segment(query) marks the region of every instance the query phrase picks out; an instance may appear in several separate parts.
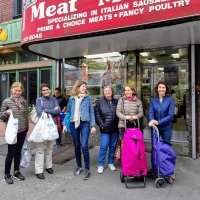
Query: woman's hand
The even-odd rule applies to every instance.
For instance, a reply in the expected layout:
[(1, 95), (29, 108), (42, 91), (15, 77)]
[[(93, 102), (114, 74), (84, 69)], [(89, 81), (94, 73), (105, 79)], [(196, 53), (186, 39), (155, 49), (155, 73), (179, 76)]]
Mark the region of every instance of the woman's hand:
[(12, 111), (13, 110), (9, 109), (5, 111), (7, 112), (6, 113), (10, 115), (12, 112)]
[(90, 132), (91, 134), (95, 134), (96, 132), (96, 128), (94, 127), (92, 127)]
[(156, 126), (160, 123), (158, 121), (153, 119), (153, 120), (150, 121), (149, 124), (150, 127), (155, 126)]
[(133, 115), (132, 117), (131, 115), (131, 120), (137, 120), (139, 118), (135, 115)]
[(125, 120), (131, 120), (132, 118), (132, 116), (128, 115), (124, 117), (127, 119)]

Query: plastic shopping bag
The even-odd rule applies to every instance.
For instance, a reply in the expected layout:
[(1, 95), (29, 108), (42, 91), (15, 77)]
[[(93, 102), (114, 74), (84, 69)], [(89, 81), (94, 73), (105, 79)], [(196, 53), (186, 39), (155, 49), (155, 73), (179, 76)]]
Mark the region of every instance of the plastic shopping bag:
[(31, 151), (30, 146), (27, 140), (25, 140), (25, 141), (22, 148), (21, 155), (20, 167), (24, 168), (28, 168), (30, 166), (31, 160), (32, 154), (31, 156)]
[(38, 122), (39, 118), (37, 115), (36, 109), (34, 105), (33, 104), (32, 112), (31, 110), (30, 117), (31, 121), (35, 124)]
[(51, 141), (56, 139), (59, 138), (59, 135), (57, 127), (54, 122), (54, 120), (53, 120), (51, 115), (47, 115), (45, 112), (44, 121), (45, 119), (43, 134), (42, 133), (43, 140), (46, 140)]
[(5, 140), (7, 144), (16, 144), (17, 142), (18, 125), (18, 119), (14, 118), (12, 112), (11, 112), (7, 125), (5, 133)]
[(46, 113), (43, 112), (37, 123), (33, 129), (28, 139), (29, 142), (42, 142), (44, 141), (43, 136), (44, 131), (45, 127), (45, 117)]

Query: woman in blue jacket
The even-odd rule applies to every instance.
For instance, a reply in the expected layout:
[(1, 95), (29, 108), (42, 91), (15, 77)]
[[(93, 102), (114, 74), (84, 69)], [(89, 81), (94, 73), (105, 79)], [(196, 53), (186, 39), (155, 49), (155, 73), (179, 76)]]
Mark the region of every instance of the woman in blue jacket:
[(90, 165), (89, 152), (88, 143), (90, 132), (93, 133), (97, 132), (96, 131), (95, 126), (95, 120), (94, 109), (92, 103), (91, 97), (87, 95), (87, 83), (83, 81), (77, 81), (73, 87), (72, 90), (71, 95), (72, 95), (69, 99), (67, 107), (67, 113), (70, 117), (70, 130), (73, 140), (75, 150), (75, 154), (77, 166), (74, 172), (74, 176), (80, 175), (82, 171), (81, 153), (81, 149), (82, 151), (85, 165), (84, 166), (85, 170), (84, 168), (83, 180), (87, 180), (90, 176)]
[[(161, 137), (164, 142), (170, 144), (171, 142), (172, 133), (173, 127), (173, 121), (175, 110), (175, 102), (171, 96), (169, 96), (169, 90), (166, 84), (165, 83), (160, 81), (161, 82), (158, 82), (155, 88), (155, 90), (156, 96), (151, 99), (149, 111), (149, 125), (150, 127), (157, 126), (159, 133)], [(169, 183), (173, 183), (175, 179), (175, 175), (168, 177), (168, 181)], [(153, 161), (153, 156), (152, 158), (152, 163)]]
[(169, 96), (169, 90), (166, 84), (165, 83), (160, 81), (161, 82), (158, 82), (155, 88), (155, 90), (156, 96), (151, 99), (149, 111), (149, 126), (157, 126), (159, 130), (159, 132), (164, 142), (169, 143), (170, 145), (171, 141), (173, 125), (173, 121), (175, 110), (175, 102), (171, 96)]

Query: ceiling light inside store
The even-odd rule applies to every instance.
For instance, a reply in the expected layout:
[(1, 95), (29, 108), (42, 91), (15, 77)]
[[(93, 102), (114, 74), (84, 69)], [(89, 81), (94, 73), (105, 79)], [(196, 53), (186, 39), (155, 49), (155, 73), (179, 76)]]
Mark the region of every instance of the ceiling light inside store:
[(150, 52), (141, 52), (140, 55), (144, 57), (148, 57), (150, 54)]
[(180, 54), (178, 53), (173, 53), (172, 52), (171, 57), (175, 59), (179, 59), (180, 58)]
[(158, 70), (160, 71), (164, 71), (164, 68), (163, 67), (159, 67)]
[(90, 55), (85, 55), (84, 57), (88, 59), (104, 58), (118, 57), (122, 55), (118, 52), (113, 52), (111, 53), (98, 54)]
[(148, 62), (152, 64), (157, 63), (158, 63), (158, 60), (154, 58), (150, 58), (152, 59), (148, 59)]

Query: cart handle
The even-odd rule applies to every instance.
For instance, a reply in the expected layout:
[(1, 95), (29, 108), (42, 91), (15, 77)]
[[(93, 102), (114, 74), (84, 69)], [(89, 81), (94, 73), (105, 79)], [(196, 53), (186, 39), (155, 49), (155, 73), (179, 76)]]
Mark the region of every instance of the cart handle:
[[(136, 126), (137, 126), (137, 128), (140, 128), (140, 122), (138, 118), (132, 121), (136, 124), (135, 120), (137, 120), (137, 125)], [(126, 124), (127, 120), (125, 119), (125, 130), (127, 128), (127, 123)], [(137, 125), (138, 125), (138, 126)]]

